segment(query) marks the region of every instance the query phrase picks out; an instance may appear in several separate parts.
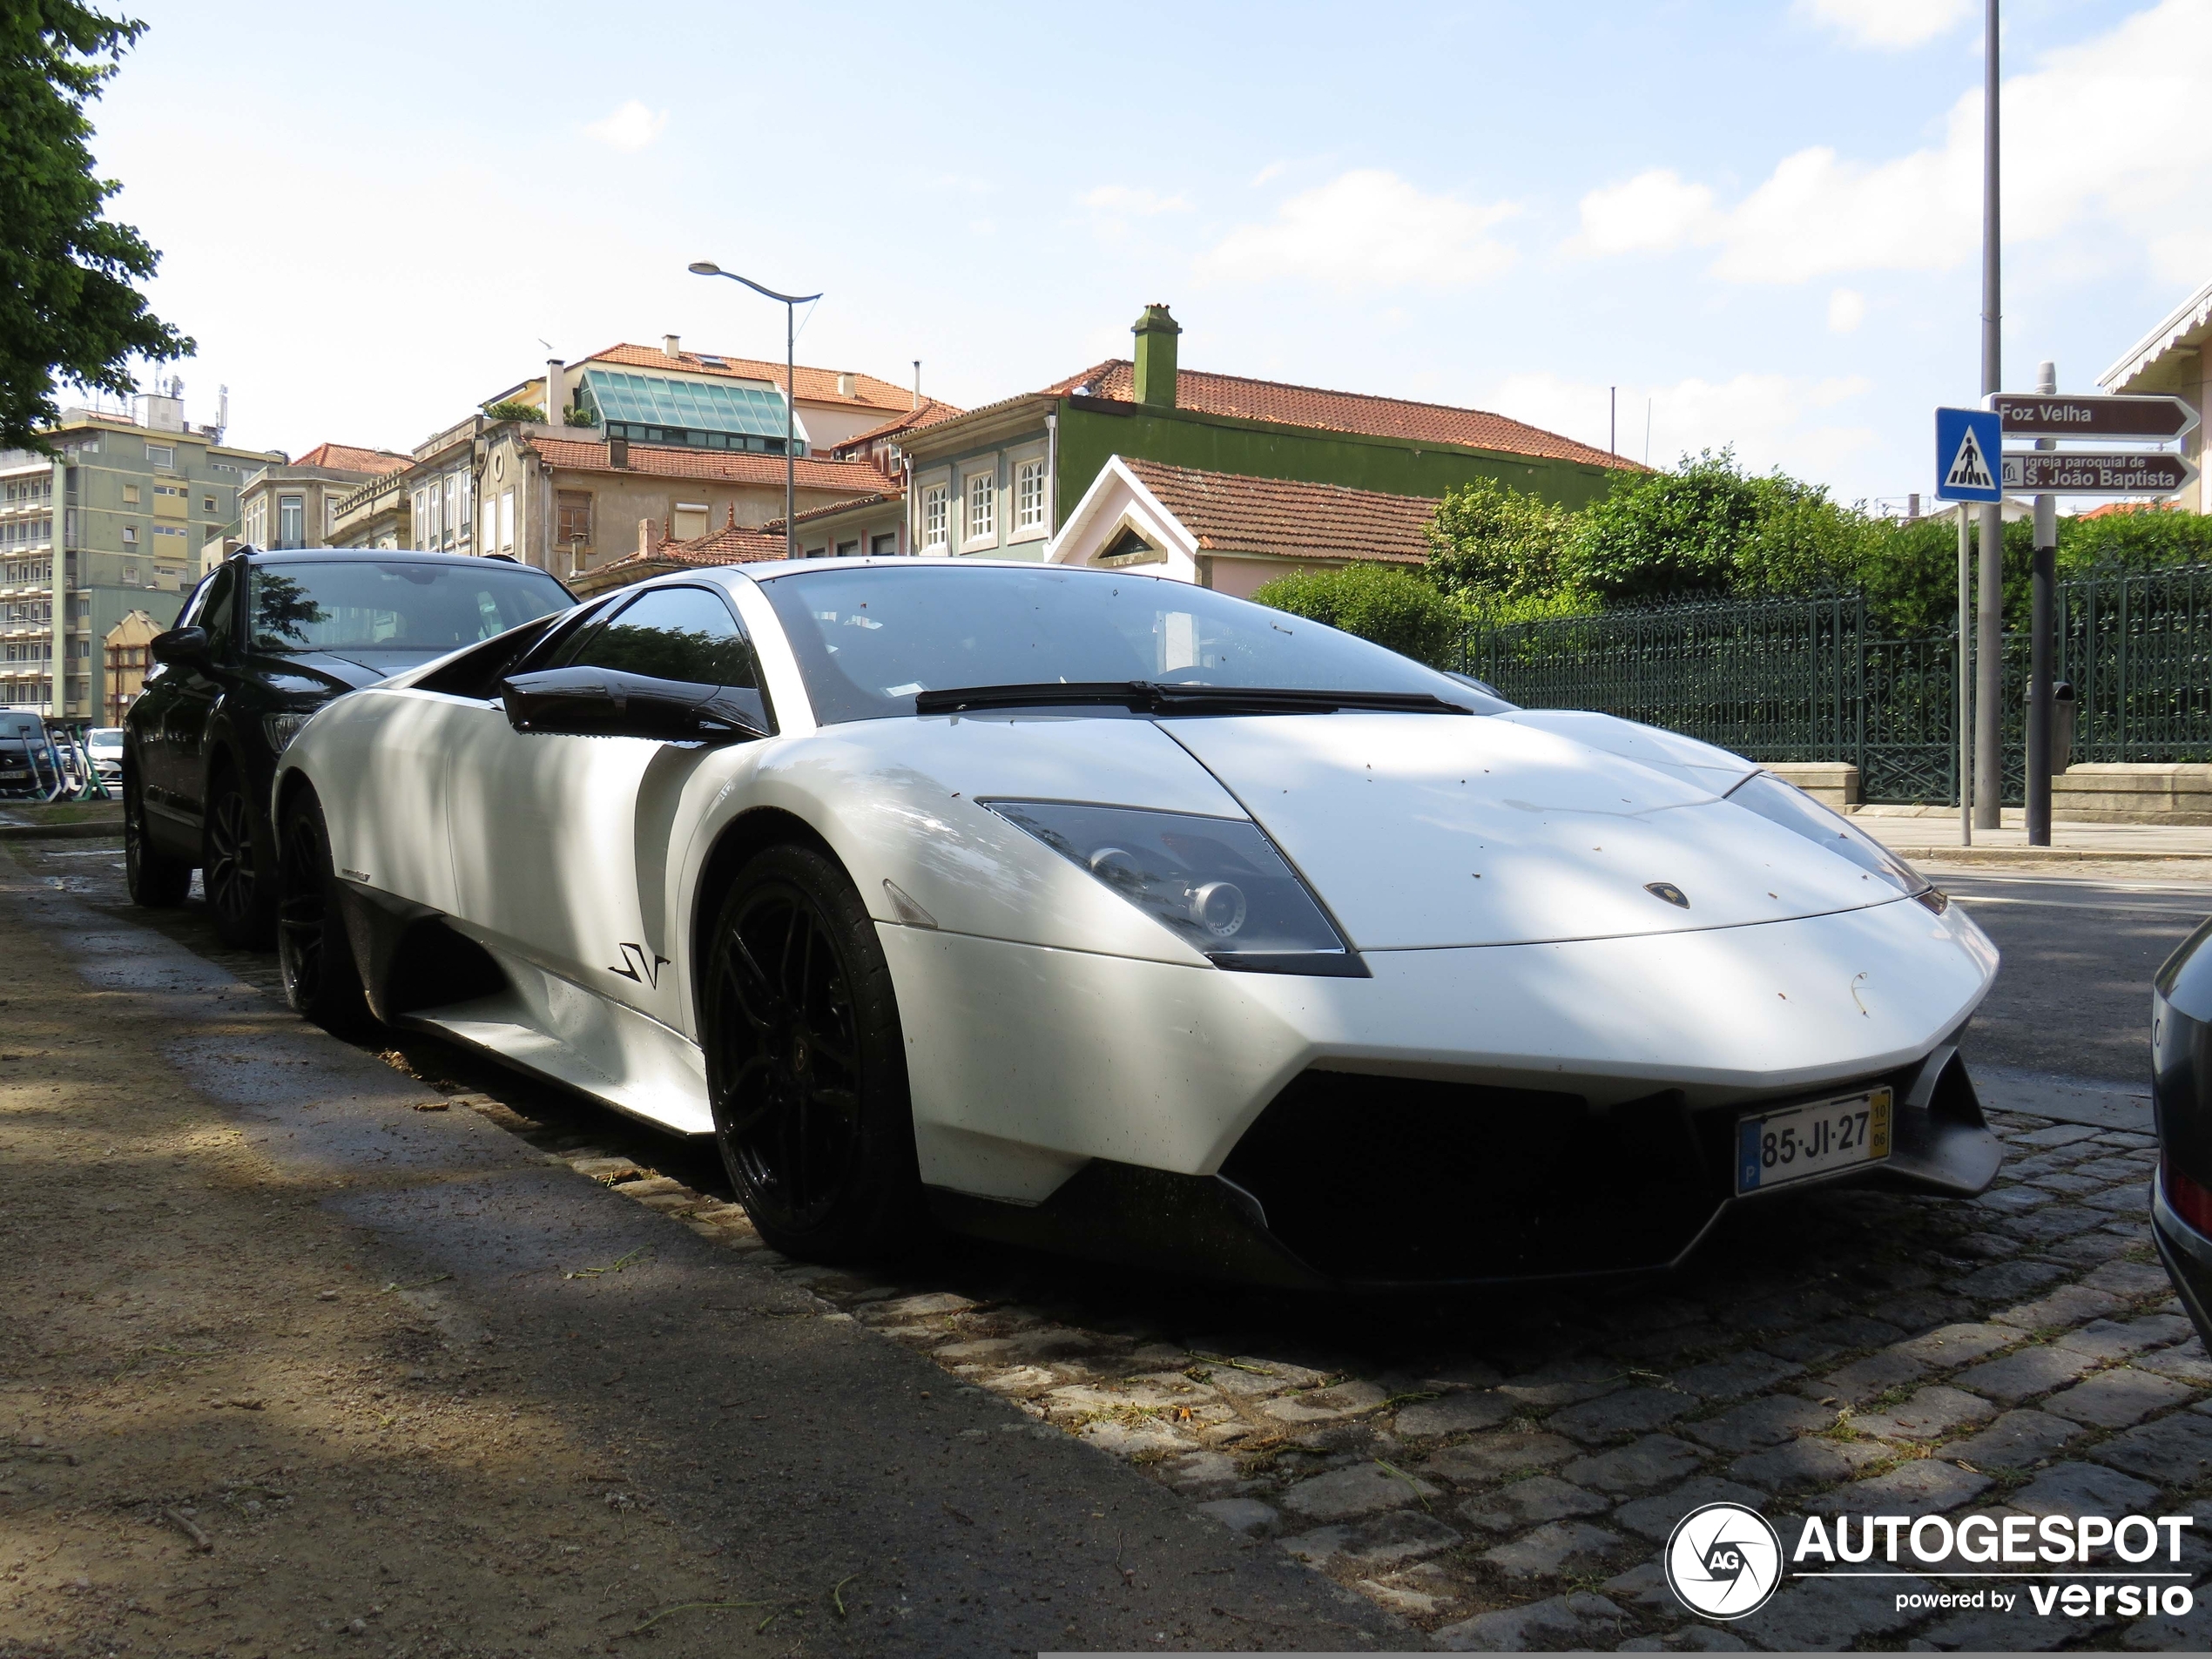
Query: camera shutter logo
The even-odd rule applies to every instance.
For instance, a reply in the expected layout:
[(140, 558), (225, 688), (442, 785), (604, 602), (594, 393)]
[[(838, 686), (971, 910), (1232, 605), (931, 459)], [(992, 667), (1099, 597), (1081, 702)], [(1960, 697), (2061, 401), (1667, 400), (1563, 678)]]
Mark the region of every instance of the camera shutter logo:
[(1668, 1540), (1662, 1563), (1669, 1588), (1687, 1608), (1708, 1618), (1727, 1621), (1742, 1618), (1763, 1607), (1780, 1584), (1784, 1557), (1780, 1538), (1759, 1512), (1737, 1503), (1716, 1502), (1695, 1509), (1679, 1521)]

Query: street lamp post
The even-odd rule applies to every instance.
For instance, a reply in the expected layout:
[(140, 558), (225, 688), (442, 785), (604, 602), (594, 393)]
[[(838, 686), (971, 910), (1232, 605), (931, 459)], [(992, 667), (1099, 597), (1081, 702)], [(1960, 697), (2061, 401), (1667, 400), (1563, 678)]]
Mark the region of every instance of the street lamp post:
[(798, 304), (817, 301), (822, 295), (793, 296), (778, 293), (738, 274), (724, 270), (710, 260), (692, 261), (687, 268), (695, 274), (728, 278), (786, 306), (786, 558), (797, 557), (795, 520), (795, 308)]

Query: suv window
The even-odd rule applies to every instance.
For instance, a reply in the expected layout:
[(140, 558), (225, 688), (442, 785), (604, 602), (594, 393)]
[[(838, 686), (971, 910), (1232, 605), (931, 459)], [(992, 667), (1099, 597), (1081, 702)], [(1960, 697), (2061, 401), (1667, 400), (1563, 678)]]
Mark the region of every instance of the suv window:
[(213, 655), (219, 659), (227, 659), (233, 654), (235, 599), (238, 585), (235, 565), (225, 564), (213, 573), (199, 601), (192, 623), (206, 631)]
[(709, 590), (688, 587), (652, 589), (634, 599), (604, 625), (583, 631), (556, 661), (556, 666), (597, 667), (662, 680), (750, 689), (759, 685), (750, 644), (725, 599)]

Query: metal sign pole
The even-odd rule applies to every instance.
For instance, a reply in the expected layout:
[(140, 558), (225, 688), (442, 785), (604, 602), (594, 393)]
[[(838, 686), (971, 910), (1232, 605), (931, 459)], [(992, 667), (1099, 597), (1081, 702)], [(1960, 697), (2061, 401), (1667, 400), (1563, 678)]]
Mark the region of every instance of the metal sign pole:
[(1958, 599), (1957, 694), (1958, 785), (1961, 846), (1973, 846), (1973, 813), (1972, 638), (1972, 548), (1966, 505), (1962, 502), (1955, 507), (1958, 528)]
[[(2000, 825), (2002, 791), (2002, 496), (1995, 503), (1984, 506), (1981, 513), (1980, 587), (1977, 651), (1978, 658), (1975, 817), (1979, 826), (1993, 829)], [(1982, 392), (1986, 398), (2001, 392), (2001, 336), (2000, 143), (2000, 91), (1999, 0), (1986, 0), (1983, 214)]]
[[(2055, 576), (2055, 495), (2040, 492), (2033, 498), (2033, 551), (2031, 613), (2031, 677), (2027, 712), (2025, 819), (2027, 844), (2034, 847), (2051, 845), (2051, 743), (2054, 712), (2053, 642)], [(2038, 392), (2047, 395), (2056, 392), (2054, 363), (2047, 361), (2039, 365)], [(2035, 442), (2038, 449), (2055, 449), (2055, 440), (2044, 438)]]

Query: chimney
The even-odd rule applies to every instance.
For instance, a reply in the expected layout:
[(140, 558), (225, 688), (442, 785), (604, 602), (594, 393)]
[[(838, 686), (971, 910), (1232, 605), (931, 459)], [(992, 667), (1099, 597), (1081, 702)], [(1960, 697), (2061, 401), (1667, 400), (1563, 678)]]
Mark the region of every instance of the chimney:
[(837, 377), (837, 389), (839, 395), (849, 397), (855, 395), (857, 388), (856, 375), (848, 372), (840, 372)]
[(638, 526), (637, 552), (641, 556), (651, 556), (658, 546), (657, 528), (651, 518), (641, 518)]
[(672, 334), (664, 335), (663, 348), (664, 355), (671, 359), (678, 359), (681, 358), (680, 336)]
[(559, 358), (549, 358), (546, 363), (545, 385), (545, 418), (547, 425), (561, 425), (567, 406), (564, 363)]
[(1150, 304), (1133, 327), (1135, 337), (1134, 396), (1138, 404), (1172, 409), (1177, 402), (1177, 340), (1182, 330), (1163, 303)]
[(610, 436), (607, 441), (607, 446), (610, 467), (616, 469), (626, 469), (629, 464), (627, 453), (628, 439), (621, 436)]

